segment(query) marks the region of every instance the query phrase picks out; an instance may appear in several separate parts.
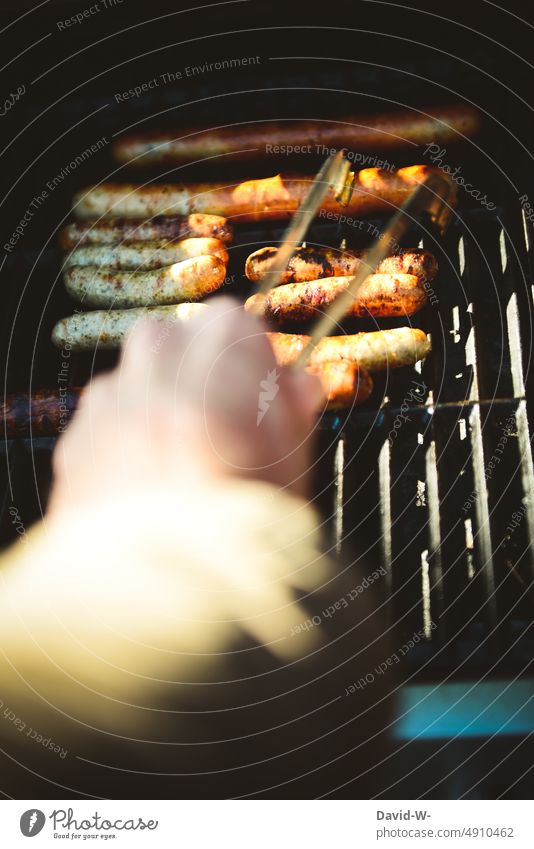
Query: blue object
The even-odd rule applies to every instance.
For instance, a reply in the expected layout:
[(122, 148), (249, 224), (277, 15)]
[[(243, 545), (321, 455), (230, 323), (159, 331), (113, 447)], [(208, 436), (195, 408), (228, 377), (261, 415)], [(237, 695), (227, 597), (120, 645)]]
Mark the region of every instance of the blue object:
[(456, 737), (465, 738), (486, 737), (494, 734), (505, 735), (524, 735), (534, 731), (534, 679), (523, 679), (512, 682), (506, 680), (466, 681), (456, 683), (407, 685), (401, 689), (393, 734), (397, 740), (430, 740)]

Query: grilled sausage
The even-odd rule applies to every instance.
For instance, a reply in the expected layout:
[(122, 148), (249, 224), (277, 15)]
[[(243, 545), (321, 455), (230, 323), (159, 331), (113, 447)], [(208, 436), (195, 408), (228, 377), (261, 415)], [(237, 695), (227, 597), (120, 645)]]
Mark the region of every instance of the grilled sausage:
[(326, 397), (326, 409), (331, 410), (341, 409), (364, 403), (372, 393), (373, 387), (372, 377), (355, 363), (344, 360), (339, 360), (334, 362), (327, 362), (307, 366), (306, 371), (319, 377)]
[(198, 300), (221, 287), (225, 278), (226, 266), (219, 258), (212, 256), (200, 256), (185, 260), (164, 268), (147, 271), (119, 271), (91, 266), (74, 266), (66, 270), (64, 274), (65, 285), (70, 295), (76, 300), (92, 306), (115, 308), (125, 308), (147, 306), (158, 306)]
[(103, 266), (109, 269), (126, 270), (149, 270), (164, 267), (197, 256), (216, 255), (225, 265), (228, 260), (228, 252), (220, 240), (212, 238), (190, 238), (176, 241), (127, 242), (113, 245), (86, 245), (75, 249), (65, 258), (64, 266)]
[(152, 218), (128, 219), (115, 218), (104, 221), (100, 220), (77, 222), (72, 222), (64, 227), (59, 236), (60, 246), (65, 249), (75, 248), (81, 245), (110, 245), (125, 242), (180, 240), (186, 238), (217, 238), (225, 244), (231, 243), (233, 236), (232, 226), (223, 217), (216, 215), (193, 214), (186, 216), (157, 216)]
[[(304, 283), (285, 284), (270, 291), (267, 295), (255, 294), (246, 301), (245, 310), (261, 315), (271, 322), (280, 324), (286, 321), (306, 321), (325, 311), (335, 298), (348, 288), (350, 277), (331, 277)], [(395, 317), (412, 315), (423, 307), (427, 299), (426, 291), (422, 282), (413, 275), (372, 274), (367, 277), (347, 312), (347, 317)]]
[(77, 313), (57, 322), (52, 331), (52, 342), (59, 348), (67, 347), (71, 351), (93, 350), (97, 346), (104, 349), (113, 349), (119, 347), (138, 321), (145, 319), (163, 322), (174, 322), (193, 318), (200, 312), (210, 308), (207, 304), (184, 303), (179, 305), (159, 307)]
[[(326, 277), (353, 276), (365, 261), (366, 251), (337, 250), (330, 248), (299, 247), (295, 252), (280, 283), (280, 284), (306, 282)], [(383, 260), (373, 271), (384, 274), (411, 274), (429, 282), (436, 276), (438, 267), (435, 257), (427, 251), (412, 248), (401, 250)], [(249, 255), (245, 265), (245, 273), (248, 279), (254, 282), (261, 281), (269, 271), (277, 253), (277, 247), (265, 247)]]
[[(74, 200), (74, 214), (79, 218), (109, 217), (118, 216), (129, 218), (149, 217), (161, 215), (187, 215), (195, 212), (221, 215), (241, 221), (257, 221), (290, 217), (304, 200), (313, 177), (292, 175), (283, 176), (279, 174), (272, 177), (247, 181), (237, 184), (222, 183), (137, 185), (133, 184), (102, 184), (87, 188), (77, 194)], [(348, 206), (343, 207), (337, 202), (334, 189), (330, 188), (322, 204), (319, 216), (345, 221), (350, 216), (393, 211), (404, 203), (417, 185), (433, 173), (440, 175), (456, 191), (454, 183), (437, 168), (424, 165), (415, 165), (393, 172), (373, 168), (361, 170), (356, 174), (352, 196)]]
[[(430, 350), (430, 343), (426, 335), (421, 329), (403, 328), (360, 333), (353, 335), (330, 336), (323, 338), (313, 350), (310, 360), (310, 365), (316, 365), (331, 361), (346, 360), (357, 363), (359, 367), (371, 373), (412, 365), (426, 357)], [(267, 333), (278, 364), (282, 366), (289, 365), (296, 361), (309, 340), (309, 336), (299, 334)]]
[(29, 394), (7, 395), (0, 405), (0, 419), (3, 423), (2, 434), (9, 438), (14, 438), (28, 435), (35, 436), (49, 436), (64, 430), (76, 407), (82, 390), (80, 388), (66, 387), (62, 389), (49, 390), (45, 389)]
[(304, 145), (309, 153), (321, 153), (321, 146), (369, 151), (410, 148), (413, 143), (420, 145), (434, 142), (442, 145), (475, 135), (480, 126), (480, 115), (473, 107), (460, 105), (429, 108), (427, 112), (400, 111), (376, 115), (351, 116), (337, 120), (269, 122), (239, 127), (217, 128), (213, 130), (197, 128), (177, 131), (146, 133), (126, 136), (113, 144), (113, 156), (119, 163), (142, 167), (153, 164), (175, 164), (194, 159), (232, 154), (232, 159), (251, 160), (275, 153), (301, 152), (304, 140), (313, 140), (313, 145)]
[[(51, 436), (64, 431), (78, 404), (83, 391), (83, 387), (66, 387), (62, 389), (42, 389), (30, 394), (8, 394), (0, 405), (0, 431), (5, 438), (36, 437)], [(372, 378), (353, 363), (346, 361), (327, 362), (318, 366), (310, 366), (306, 368), (307, 372), (317, 375), (321, 381), (326, 396), (324, 407), (330, 410), (342, 409), (363, 403), (371, 394), (373, 387)]]
[[(359, 367), (368, 372), (380, 371), (412, 365), (418, 361), (426, 358), (430, 350), (430, 342), (422, 330), (411, 328), (396, 328), (396, 329), (329, 337), (322, 339), (313, 351), (309, 365), (319, 365), (325, 362), (348, 361), (357, 363)], [(80, 351), (93, 349), (97, 346), (112, 349), (118, 347), (137, 322), (143, 318), (159, 321), (188, 320), (198, 312), (209, 308), (208, 304), (183, 304), (175, 306), (78, 313), (57, 322), (52, 333), (52, 341), (58, 347), (70, 346), (69, 350)], [(309, 340), (308, 336), (300, 334), (268, 333), (278, 365), (283, 366), (294, 364)]]

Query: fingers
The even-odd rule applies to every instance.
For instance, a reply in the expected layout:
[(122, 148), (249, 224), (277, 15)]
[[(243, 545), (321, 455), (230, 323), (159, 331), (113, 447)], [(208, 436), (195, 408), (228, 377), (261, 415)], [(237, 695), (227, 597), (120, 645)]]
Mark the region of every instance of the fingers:
[(137, 395), (143, 397), (156, 391), (165, 391), (169, 400), (174, 398), (214, 410), (229, 408), (230, 403), (245, 402), (253, 386), (256, 392), (258, 384), (268, 369), (275, 367), (274, 356), (265, 335), (265, 328), (262, 322), (244, 313), (241, 304), (232, 298), (225, 297), (212, 300), (208, 311), (187, 323), (158, 324), (147, 321), (134, 330), (125, 344), (120, 365), (120, 383), (126, 393), (128, 386), (134, 386)]
[(95, 379), (85, 391), (79, 409), (64, 438), (59, 443), (54, 456), (55, 492), (74, 500), (77, 490), (103, 491), (141, 479), (169, 478), (173, 481), (198, 480), (202, 474), (246, 474), (286, 485), (306, 474), (310, 439), (323, 393), (318, 379), (300, 370), (278, 367), (261, 319), (243, 311), (240, 302), (224, 296), (210, 301), (210, 309), (186, 323), (146, 321), (136, 327), (125, 343), (119, 365), (111, 373)]
[(325, 392), (320, 380), (316, 375), (307, 372), (299, 368), (286, 368), (283, 372), (287, 375), (288, 383), (288, 391), (291, 395), (296, 414), (305, 427), (311, 428), (316, 420), (325, 403)]
[[(310, 436), (324, 397), (319, 379), (298, 369), (281, 369), (276, 363), (263, 320), (243, 310), (239, 301), (229, 297), (219, 297), (210, 301), (210, 310), (186, 324), (166, 325), (145, 324), (132, 333), (123, 351), (120, 379), (126, 393), (128, 386), (134, 387), (152, 421), (157, 418), (163, 402), (172, 416), (176, 431), (190, 441), (192, 428), (196, 439), (203, 436), (206, 451), (211, 453), (231, 473), (264, 469), (286, 460)], [(158, 439), (164, 438), (163, 430), (158, 426)]]

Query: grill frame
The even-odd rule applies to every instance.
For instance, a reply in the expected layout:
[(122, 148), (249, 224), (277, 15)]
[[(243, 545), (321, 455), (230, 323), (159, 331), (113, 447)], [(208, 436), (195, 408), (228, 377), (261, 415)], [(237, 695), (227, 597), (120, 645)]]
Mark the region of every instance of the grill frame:
[[(513, 13), (483, 2), (447, 4), (446, 15), (460, 23), (439, 19), (422, 3), (420, 13), (402, 5), (337, 3), (334, 30), (324, 28), (324, 10), (278, 2), (221, 5), (198, 17), (157, 1), (149, 6), (155, 22), (99, 44), (99, 40), (124, 29), (124, 9), (97, 16), (64, 38), (55, 23), (87, 4), (52, 1), (32, 13), (36, 39), (54, 33), (29, 52), (26, 26), (7, 30), (14, 58), (3, 72), (6, 91), (26, 82), (30, 92), (2, 122), (8, 141), (0, 183), (7, 195), (6, 237), (10, 235), (35, 192), (90, 143), (154, 116), (153, 125), (209, 123), (270, 117), (323, 117), (457, 100), (460, 95), (486, 109), (486, 127), (480, 140), (449, 149), (446, 157), (495, 201), (513, 247), (503, 274), (499, 273), (500, 245), (494, 241), (497, 222), (461, 193), (462, 208), (438, 251), (452, 260), (440, 262), (438, 309), (428, 307), (417, 320), (432, 331), (434, 349), (422, 372), (398, 371), (387, 384), (389, 401), (354, 411), (348, 419), (332, 415), (322, 418), (315, 493), (324, 522), (327, 547), (349, 561), (363, 558), (367, 574), (384, 562), (389, 565), (385, 579), (375, 584), (396, 646), (422, 622), (423, 595), (412, 596), (404, 577), (420, 584), (421, 552), (427, 551), (431, 614), (440, 616), (438, 628), (403, 657), (402, 674), (407, 694), (415, 685), (434, 689), (436, 682), (471, 683), (491, 678), (498, 689), (511, 694), (516, 676), (532, 680), (531, 598), (514, 607), (520, 594), (505, 562), (508, 555), (517, 560), (523, 580), (531, 580), (534, 515), (531, 501), (508, 543), (483, 570), (523, 494), (532, 492), (531, 433), (534, 414), (531, 367), (534, 257), (532, 227), (522, 222), (518, 195), (534, 196), (530, 139), (532, 79), (520, 57), (531, 49), (529, 28), (511, 25)], [(53, 322), (72, 308), (58, 278), (62, 258), (52, 232), (69, 213), (71, 195), (79, 188), (114, 173), (108, 146), (63, 181), (33, 220), (18, 248), (0, 264), (4, 308), (0, 317), (0, 354), (4, 391), (23, 392), (56, 385), (60, 359), (48, 341)], [(532, 730), (518, 740), (499, 735), (481, 740), (409, 741), (400, 756), (391, 762), (391, 798), (531, 796)], [(0, 546), (5, 547), (42, 515), (47, 495), (54, 438), (0, 440)], [(483, 313), (489, 311), (483, 257), (471, 243), (463, 277), (455, 244), (464, 225), (482, 229), (497, 282), (492, 306), (515, 293), (517, 304), (511, 322), (522, 343), (520, 360), (507, 357), (500, 374), (500, 351), (490, 310), (487, 323), (462, 308), (455, 319), (453, 309), (472, 295)], [(246, 38), (247, 49), (262, 56), (260, 68), (186, 82), (117, 104), (113, 94), (169, 68), (237, 54)], [(488, 481), (488, 493), (471, 506), (473, 549), (467, 549), (462, 503), (473, 490), (475, 468), (468, 447), (474, 444), (479, 482), (508, 416), (518, 410), (517, 432), (507, 441), (507, 457), (516, 471), (508, 494), (504, 460)], [(448, 376), (441, 397), (408, 407), (409, 423), (389, 450), (386, 440), (415, 374), (433, 386), (443, 373)], [(91, 357), (72, 357), (68, 381), (72, 386), (114, 363), (113, 355), (100, 355), (93, 365)], [(469, 352), (477, 354), (480, 397), (465, 393), (471, 372), (463, 354), (475, 316)], [(168, 179), (220, 178), (219, 163), (169, 174)], [(270, 225), (260, 234), (247, 233), (255, 248), (277, 240), (280, 231)], [(146, 3), (128, 0), (128, 24), (146, 20)], [(313, 228), (313, 238), (337, 245), (345, 232)], [(256, 176), (267, 175), (288, 162), (271, 160), (258, 166)], [(194, 40), (183, 46), (177, 20)], [(411, 164), (413, 155), (395, 155), (395, 165)], [(493, 584), (503, 583), (491, 605), (486, 603)], [(232, 254), (242, 269), (244, 244)], [(247, 174), (227, 166), (225, 173), (238, 179)], [(458, 420), (464, 418), (467, 437), (460, 440)], [(314, 171), (320, 162), (310, 159), (302, 170)], [(465, 579), (471, 561), (479, 577)], [(476, 625), (468, 626), (469, 618), (480, 609)], [(390, 535), (387, 524), (400, 515)], [(82, 50), (74, 63), (65, 58)], [(402, 463), (414, 454), (406, 473)], [(293, 28), (284, 33), (278, 20)]]
[[(406, 368), (378, 382), (372, 403), (347, 417), (326, 414), (321, 423), (321, 461), (316, 477), (316, 497), (328, 530), (328, 545), (343, 556), (351, 556), (355, 535), (367, 541), (362, 550), (371, 570), (384, 562), (389, 570), (381, 588), (391, 624), (403, 639), (425, 625), (423, 603), (441, 618), (431, 640), (413, 650), (406, 664), (423, 678), (452, 669), (473, 650), (468, 670), (490, 670), (496, 675), (520, 669), (530, 650), (531, 601), (521, 602), (518, 622), (510, 618), (518, 599), (505, 558), (522, 555), (518, 568), (525, 583), (533, 579), (534, 506), (530, 497), (523, 503), (533, 484), (529, 423), (534, 421), (530, 352), (532, 348), (532, 228), (523, 222), (516, 192), (496, 163), (505, 159), (508, 126), (514, 126), (513, 108), (503, 91), (492, 104), (501, 122), (480, 140), (451, 148), (447, 156), (500, 204), (493, 214), (460, 196), (462, 205), (443, 241), (424, 225), (404, 241), (406, 246), (419, 243), (437, 253), (441, 268), (435, 286), (439, 302), (414, 318), (414, 324), (432, 332), (433, 352), (421, 371)], [(394, 102), (426, 103), (430, 80), (454, 93), (480, 91), (479, 75), (473, 68), (420, 51), (414, 59), (404, 47), (391, 60), (372, 67), (364, 60), (342, 68), (335, 63), (327, 69), (311, 61), (272, 62), (247, 72), (245, 92), (242, 75), (159, 89), (149, 95), (118, 104), (99, 84), (78, 91), (60, 104), (60, 123), (77, 127), (74, 139), (68, 135), (46, 166), (48, 174), (58, 173), (68, 154), (127, 125), (146, 124), (147, 115), (163, 128), (177, 121), (202, 122), (206, 98), (229, 87), (232, 93), (224, 102), (230, 122), (240, 107), (247, 118), (324, 115), (349, 111), (390, 108)], [(57, 385), (61, 359), (48, 340), (53, 322), (73, 308), (60, 282), (61, 256), (47, 221), (41, 218), (0, 270), (9, 298), (0, 329), (0, 360), (4, 365), (4, 392), (24, 392)], [(51, 437), (1, 442), (4, 497), (0, 518), (0, 545), (6, 545), (43, 513), (50, 476)], [(475, 488), (481, 489), (484, 464), (493, 456), (504, 421), (511, 413), (518, 427), (505, 448), (515, 471), (511, 484), (515, 509), (508, 512), (502, 462), (489, 480), (487, 489), (464, 516), (461, 505)], [(283, 228), (269, 223), (262, 227), (240, 227), (228, 270), (237, 279), (231, 290), (243, 298), (251, 290), (242, 276), (244, 257), (255, 248), (278, 241)], [(59, 227), (75, 190), (114, 171), (108, 146), (66, 180), (54, 194), (52, 219)], [(410, 420), (390, 447), (387, 439), (414, 379), (426, 382), (435, 394), (407, 410)], [(113, 365), (114, 354), (69, 357), (69, 385), (83, 384), (90, 374)], [(361, 233), (320, 223), (310, 230), (310, 242), (335, 245), (345, 238), (354, 246), (361, 244)], [(271, 159), (256, 166), (224, 166), (228, 178), (267, 174), (288, 161)], [(171, 172), (165, 179), (220, 177), (220, 162)], [(527, 508), (512, 540), (496, 552), (513, 511)], [(426, 551), (429, 588), (425, 602), (420, 587), (414, 604), (412, 584), (421, 577), (421, 554)], [(510, 325), (512, 345), (500, 332), (499, 309)], [(500, 270), (500, 227), (505, 228), (506, 265)], [(481, 613), (475, 629), (467, 627), (474, 600)], [(465, 518), (472, 521), (473, 549), (466, 548)], [(398, 167), (415, 161), (412, 152), (394, 155)], [(141, 58), (139, 76), (149, 75), (152, 60)], [(31, 107), (22, 103), (16, 120), (27, 120)], [(322, 159), (311, 157), (302, 170), (314, 171)], [(458, 439), (459, 419), (465, 420), (466, 439)], [(458, 252), (459, 238), (464, 238), (465, 269)], [(9, 509), (15, 507), (23, 525), (17, 526)], [(466, 577), (470, 569), (476, 570), (472, 587)], [(528, 193), (532, 180), (527, 176), (522, 184)], [(525, 637), (513, 646), (519, 628)], [(381, 230), (383, 218), (370, 222)], [(465, 309), (466, 303), (474, 303), (474, 314)], [(155, 176), (141, 171), (135, 179)], [(489, 86), (481, 100), (490, 100)], [(42, 83), (52, 89), (51, 76)], [(466, 362), (466, 343), (472, 362)]]

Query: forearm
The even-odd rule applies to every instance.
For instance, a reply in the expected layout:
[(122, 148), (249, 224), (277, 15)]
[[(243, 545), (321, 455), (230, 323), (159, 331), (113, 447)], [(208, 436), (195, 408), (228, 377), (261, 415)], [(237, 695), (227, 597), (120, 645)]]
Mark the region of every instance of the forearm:
[[(126, 796), (160, 794), (138, 772), (187, 773), (188, 779), (179, 780), (178, 796), (235, 795), (282, 781), (296, 782), (306, 797), (310, 786), (301, 776), (342, 755), (357, 739), (371, 738), (383, 724), (382, 685), (352, 701), (345, 697), (345, 687), (383, 659), (379, 644), (381, 627), (369, 591), (350, 602), (350, 593), (365, 575), (357, 569), (341, 569), (320, 551), (317, 516), (306, 502), (267, 484), (230, 480), (206, 490), (182, 494), (161, 489), (102, 504), (72, 517), (68, 528), (54, 522), (28, 533), (28, 544), (8, 552), (1, 565), (0, 634), (4, 651), (1, 673), (5, 706), (26, 725), (22, 732), (7, 718), (2, 725), (3, 746), (54, 780), (72, 771), (77, 789), (107, 794), (118, 774), (86, 763), (87, 759), (134, 772), (119, 774)], [(58, 754), (24, 732), (29, 728), (61, 748)], [(361, 713), (355, 727), (351, 719)]]

